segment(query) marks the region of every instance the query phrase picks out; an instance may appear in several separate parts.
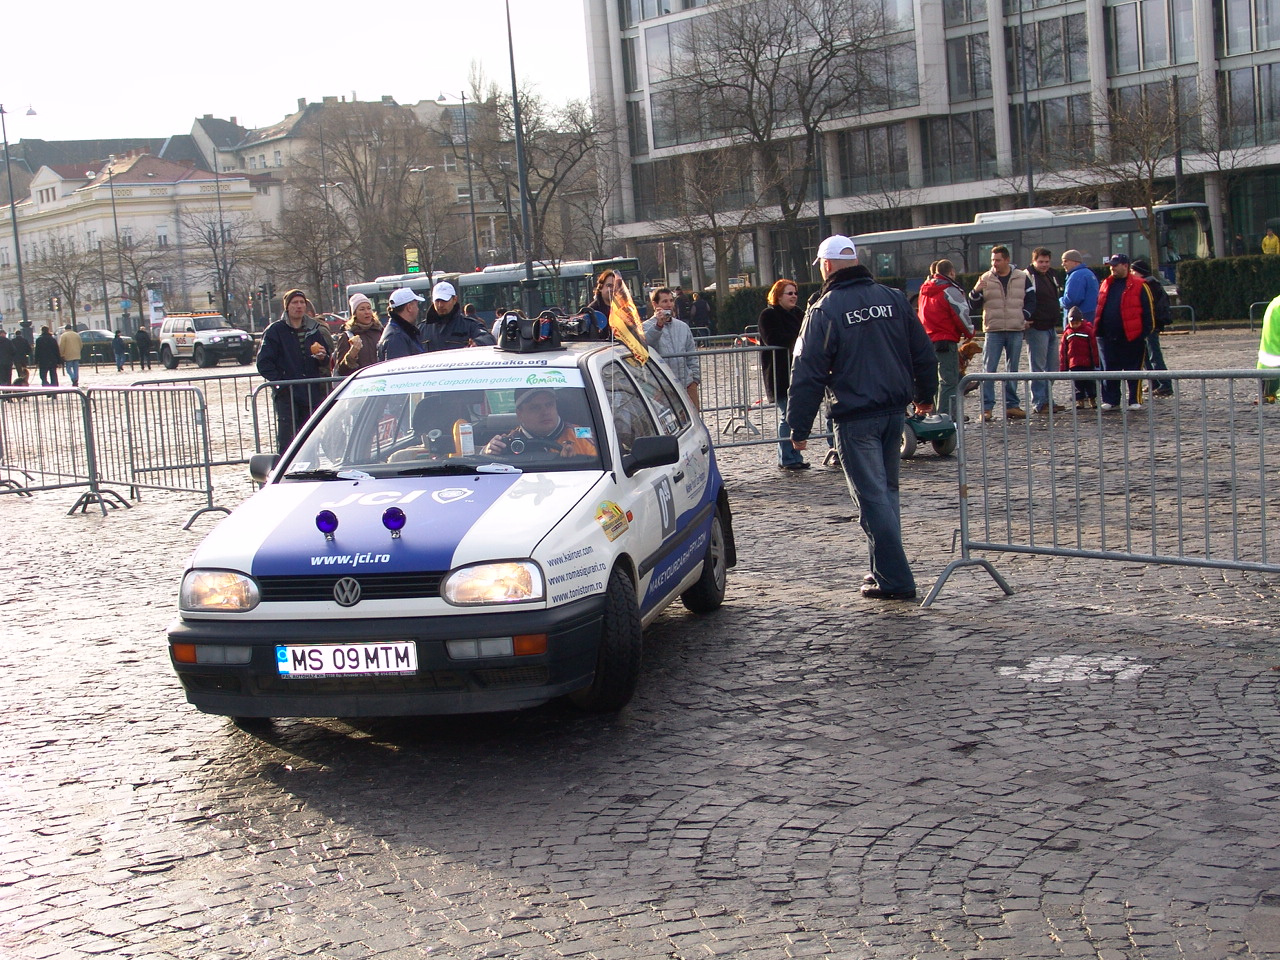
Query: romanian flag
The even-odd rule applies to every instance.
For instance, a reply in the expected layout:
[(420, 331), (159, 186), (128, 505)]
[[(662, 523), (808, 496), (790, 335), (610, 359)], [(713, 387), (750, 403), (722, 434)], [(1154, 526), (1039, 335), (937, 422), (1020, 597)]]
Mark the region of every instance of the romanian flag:
[(609, 323), (614, 336), (628, 348), (637, 361), (643, 364), (647, 361), (649, 354), (646, 346), (643, 328), (638, 311), (624, 282), (617, 282), (615, 286), (610, 308)]

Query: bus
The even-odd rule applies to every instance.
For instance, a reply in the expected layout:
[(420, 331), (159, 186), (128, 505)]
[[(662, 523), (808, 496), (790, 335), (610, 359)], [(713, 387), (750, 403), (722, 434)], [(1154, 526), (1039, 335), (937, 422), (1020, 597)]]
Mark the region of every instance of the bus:
[[(487, 265), (483, 270), (471, 273), (418, 273), (381, 277), (372, 281), (347, 285), (347, 297), (361, 292), (372, 301), (379, 316), (386, 316), (390, 292), (401, 287), (407, 287), (430, 301), (430, 292), (435, 283), (444, 279), (454, 285), (462, 304), (474, 304), (478, 315), (488, 321), (496, 320), (496, 309), (517, 309), (521, 304), (521, 286), (526, 276), (525, 264), (521, 263)], [(533, 265), (535, 313), (555, 306), (571, 316), (593, 297), (596, 277), (604, 270), (611, 269), (619, 272), (628, 285), (637, 304), (642, 303), (642, 283), (638, 261), (634, 258), (614, 258), (605, 260), (552, 262), (535, 261)]]
[[(930, 264), (940, 259), (950, 259), (959, 273), (977, 273), (989, 268), (991, 248), (1001, 243), (1009, 248), (1015, 265), (1029, 267), (1033, 248), (1044, 246), (1053, 251), (1055, 263), (1066, 249), (1082, 251), (1094, 266), (1113, 253), (1151, 260), (1148, 241), (1139, 224), (1145, 222), (1145, 210), (1135, 213), (1126, 207), (1093, 210), (1076, 206), (1068, 207), (1030, 208), (979, 213), (971, 223), (946, 224), (854, 236), (860, 263), (878, 277), (906, 278), (909, 293), (914, 293), (927, 276)], [(1207, 204), (1200, 203), (1158, 204), (1155, 209), (1160, 243), (1159, 269), (1172, 284), (1177, 261), (1212, 257)]]

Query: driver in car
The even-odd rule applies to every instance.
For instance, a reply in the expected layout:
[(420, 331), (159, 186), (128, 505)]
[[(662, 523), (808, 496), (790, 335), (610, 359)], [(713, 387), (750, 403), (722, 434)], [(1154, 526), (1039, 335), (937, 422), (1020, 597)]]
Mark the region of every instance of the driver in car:
[(598, 453), (590, 428), (565, 423), (560, 417), (554, 391), (544, 387), (535, 387), (516, 391), (517, 428), (509, 433), (493, 437), (483, 448), (483, 452), (490, 455), (525, 456), (594, 456)]

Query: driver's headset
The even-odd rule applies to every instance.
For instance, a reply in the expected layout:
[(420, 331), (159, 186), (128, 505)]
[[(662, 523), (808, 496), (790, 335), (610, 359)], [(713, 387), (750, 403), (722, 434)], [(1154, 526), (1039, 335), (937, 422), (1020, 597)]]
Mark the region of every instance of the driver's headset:
[(501, 350), (520, 353), (524, 353), (562, 349), (559, 321), (563, 316), (557, 311), (548, 309), (543, 311), (535, 318), (528, 318), (514, 312), (509, 312), (503, 315), (500, 327), (498, 345)]

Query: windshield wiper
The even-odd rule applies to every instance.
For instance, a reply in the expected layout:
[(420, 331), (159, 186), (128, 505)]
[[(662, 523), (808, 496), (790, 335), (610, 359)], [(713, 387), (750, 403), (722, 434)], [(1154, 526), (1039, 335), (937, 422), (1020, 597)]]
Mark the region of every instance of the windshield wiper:
[(283, 479), (290, 480), (329, 480), (340, 479), (340, 471), (332, 469), (315, 469), (313, 470), (294, 471), (284, 474)]
[(465, 475), (490, 473), (519, 474), (523, 472), (520, 468), (508, 464), (490, 463), (477, 465), (455, 460), (443, 460), (418, 465), (397, 471), (397, 476), (421, 476), (435, 474)]

